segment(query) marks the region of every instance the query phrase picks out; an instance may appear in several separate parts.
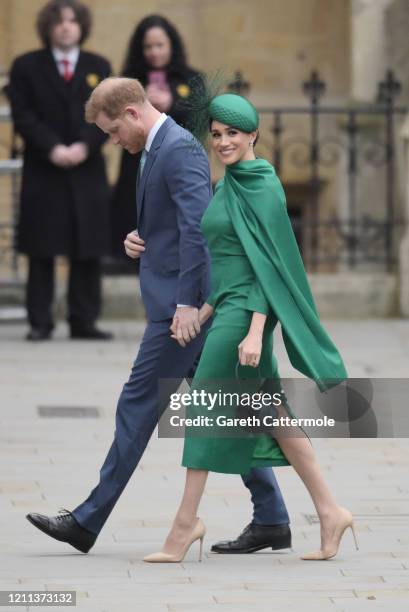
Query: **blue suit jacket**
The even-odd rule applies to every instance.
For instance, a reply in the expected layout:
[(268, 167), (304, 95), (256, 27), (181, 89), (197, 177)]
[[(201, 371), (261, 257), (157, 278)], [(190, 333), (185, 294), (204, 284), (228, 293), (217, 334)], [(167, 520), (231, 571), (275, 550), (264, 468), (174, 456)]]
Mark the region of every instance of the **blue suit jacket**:
[(139, 234), (145, 242), (145, 250), (140, 259), (140, 280), (141, 292), (148, 319), (154, 321), (172, 318), (178, 303), (200, 307), (210, 292), (210, 263), (208, 250), (200, 228), (200, 222), (212, 195), (209, 165), (206, 153), (190, 134), (168, 117), (157, 132), (147, 157), (142, 175), (137, 188), (137, 225)]

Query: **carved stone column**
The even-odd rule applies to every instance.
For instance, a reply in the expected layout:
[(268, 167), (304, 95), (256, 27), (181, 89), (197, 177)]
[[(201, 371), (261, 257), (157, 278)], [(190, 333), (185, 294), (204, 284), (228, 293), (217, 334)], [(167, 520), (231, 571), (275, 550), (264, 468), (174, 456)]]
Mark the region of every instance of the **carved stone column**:
[(386, 10), (393, 0), (351, 0), (351, 68), (352, 98), (361, 101), (373, 101), (376, 95), (377, 84), (385, 74), (386, 67), (386, 46), (385, 23)]
[(405, 233), (400, 245), (399, 254), (399, 291), (400, 313), (402, 316), (409, 317), (409, 222), (409, 135), (409, 114), (403, 124), (401, 130), (401, 135), (404, 141), (404, 170), (405, 192), (405, 198), (404, 217), (407, 223)]

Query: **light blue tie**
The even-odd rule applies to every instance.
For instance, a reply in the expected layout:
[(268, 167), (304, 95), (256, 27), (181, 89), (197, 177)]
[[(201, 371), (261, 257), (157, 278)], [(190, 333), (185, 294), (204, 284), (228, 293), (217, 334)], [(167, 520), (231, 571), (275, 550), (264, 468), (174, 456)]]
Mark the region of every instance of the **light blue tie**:
[(144, 149), (141, 156), (139, 165), (137, 173), (136, 184), (136, 190), (137, 190), (139, 185), (146, 160), (147, 154), (148, 152)]
[(148, 152), (144, 149), (141, 156), (139, 168), (139, 175), (141, 178), (143, 171), (145, 165)]

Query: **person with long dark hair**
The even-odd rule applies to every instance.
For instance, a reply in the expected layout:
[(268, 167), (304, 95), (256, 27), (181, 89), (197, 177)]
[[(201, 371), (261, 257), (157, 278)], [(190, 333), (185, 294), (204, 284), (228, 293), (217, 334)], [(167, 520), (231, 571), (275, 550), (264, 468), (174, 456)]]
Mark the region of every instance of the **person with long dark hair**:
[(28, 256), (28, 273), (26, 301), (30, 329), (26, 338), (31, 341), (43, 341), (51, 338), (54, 326), (53, 304), (54, 294), (54, 265), (56, 256), (66, 256), (69, 261), (69, 274), (67, 302), (67, 316), (71, 338), (109, 340), (113, 335), (95, 327), (101, 310), (102, 295), (100, 258), (109, 253), (110, 243), (109, 208), (110, 200), (104, 160), (101, 149), (107, 137), (94, 126), (87, 124), (84, 117), (84, 105), (94, 88), (111, 73), (109, 61), (97, 54), (82, 50), (82, 44), (89, 36), (91, 25), (91, 14), (87, 6), (78, 0), (50, 0), (40, 10), (37, 19), (37, 30), (43, 48), (25, 53), (16, 58), (11, 68), (9, 92), (14, 128), (24, 141), (24, 161), (20, 200), (17, 247), (20, 252)]
[[(187, 112), (181, 103), (189, 97), (191, 90), (200, 79), (199, 73), (187, 64), (186, 54), (182, 38), (176, 29), (166, 18), (159, 15), (150, 15), (139, 23), (131, 37), (122, 71), (123, 76), (138, 79), (145, 88), (149, 101), (158, 110), (173, 118), (179, 124), (185, 127)], [(130, 155), (125, 149), (122, 154), (119, 176), (113, 192), (112, 201), (112, 227), (113, 255), (128, 264), (129, 260), (125, 260), (123, 245), (124, 238), (135, 225), (136, 178), (141, 155)]]

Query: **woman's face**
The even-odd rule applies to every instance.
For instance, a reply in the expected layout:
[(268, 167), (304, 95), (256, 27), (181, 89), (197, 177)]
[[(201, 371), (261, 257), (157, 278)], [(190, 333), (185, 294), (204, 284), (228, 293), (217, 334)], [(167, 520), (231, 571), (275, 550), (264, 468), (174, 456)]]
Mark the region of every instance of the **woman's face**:
[(160, 27), (151, 27), (145, 34), (143, 42), (143, 51), (146, 62), (152, 68), (157, 69), (161, 69), (167, 66), (171, 60), (172, 50), (171, 41), (164, 29)]
[(241, 131), (236, 128), (227, 125), (214, 120), (211, 122), (211, 141), (212, 147), (218, 158), (223, 164), (228, 165), (241, 161), (255, 159), (253, 148), (250, 143), (253, 143), (257, 135), (256, 131), (249, 133)]

